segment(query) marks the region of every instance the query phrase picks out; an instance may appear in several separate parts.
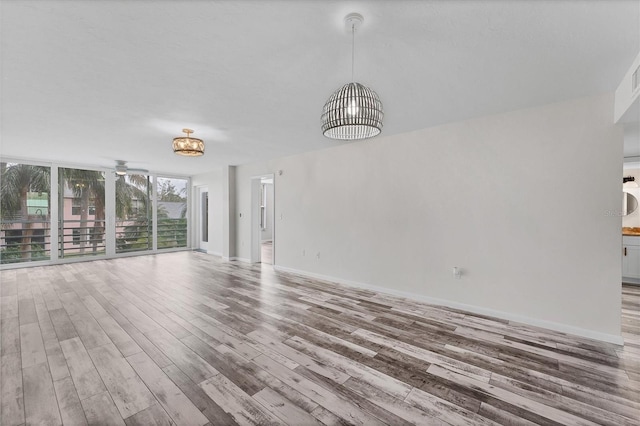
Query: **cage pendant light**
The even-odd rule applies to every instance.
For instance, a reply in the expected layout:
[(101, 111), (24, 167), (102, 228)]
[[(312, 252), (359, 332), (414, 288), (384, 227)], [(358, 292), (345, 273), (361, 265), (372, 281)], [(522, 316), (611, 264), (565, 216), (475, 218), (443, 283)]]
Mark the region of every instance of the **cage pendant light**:
[(352, 38), (352, 82), (345, 85), (332, 94), (324, 106), (321, 118), (322, 122), (322, 129), (324, 136), (332, 139), (347, 140), (355, 140), (364, 139), (376, 136), (382, 132), (384, 111), (382, 104), (376, 92), (364, 85), (354, 81), (355, 33), (357, 29), (363, 22), (363, 17), (359, 14), (353, 13), (344, 17), (347, 28), (351, 30)]

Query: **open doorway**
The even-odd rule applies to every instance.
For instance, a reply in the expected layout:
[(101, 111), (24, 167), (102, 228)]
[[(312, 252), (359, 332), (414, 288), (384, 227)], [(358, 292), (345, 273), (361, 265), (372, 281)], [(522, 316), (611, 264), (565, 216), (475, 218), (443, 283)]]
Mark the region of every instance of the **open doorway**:
[(627, 284), (640, 285), (640, 172), (640, 156), (626, 158), (623, 167), (623, 198), (621, 215), (622, 217), (623, 250), (622, 263), (622, 281)]
[(252, 242), (251, 259), (252, 263), (260, 263), (273, 265), (275, 258), (275, 228), (274, 211), (275, 191), (273, 174), (258, 176), (252, 178)]

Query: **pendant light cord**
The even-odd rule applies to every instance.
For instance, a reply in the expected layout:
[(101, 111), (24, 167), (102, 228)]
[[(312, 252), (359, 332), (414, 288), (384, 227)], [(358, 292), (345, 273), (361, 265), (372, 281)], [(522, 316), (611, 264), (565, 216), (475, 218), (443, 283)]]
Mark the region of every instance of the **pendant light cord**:
[(355, 24), (352, 23), (352, 82), (356, 82), (354, 80), (354, 65), (355, 59), (354, 61), (355, 55)]

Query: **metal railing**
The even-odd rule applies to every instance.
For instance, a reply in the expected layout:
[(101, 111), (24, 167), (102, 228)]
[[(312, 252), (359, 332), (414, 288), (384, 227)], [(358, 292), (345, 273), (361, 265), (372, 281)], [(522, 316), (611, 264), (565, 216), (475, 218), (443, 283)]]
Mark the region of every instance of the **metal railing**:
[(14, 218), (0, 222), (0, 264), (19, 263), (46, 260), (50, 259), (50, 224), (47, 216), (38, 216), (30, 220), (18, 220)]
[[(0, 264), (26, 262), (50, 259), (51, 242), (51, 230), (49, 221), (40, 219), (22, 221), (13, 219), (9, 221), (2, 221), (0, 229)], [(52, 249), (57, 249), (59, 258), (66, 258), (104, 255), (106, 251), (105, 220), (65, 220), (60, 222), (58, 226), (58, 240), (56, 246)], [(149, 250), (153, 249), (152, 221), (143, 220), (138, 221), (129, 220), (116, 222), (116, 253), (122, 253)], [(164, 218), (158, 220), (157, 233), (157, 249), (165, 249), (187, 247), (187, 219), (168, 219)]]
[(130, 221), (124, 221), (116, 222), (116, 253), (124, 253), (129, 252), (151, 250), (153, 249), (152, 230), (152, 221), (146, 220)]
[(102, 255), (105, 254), (105, 220), (63, 220), (59, 225), (59, 257), (61, 258)]
[(187, 247), (187, 219), (158, 219), (157, 236), (158, 241), (157, 245), (157, 249)]

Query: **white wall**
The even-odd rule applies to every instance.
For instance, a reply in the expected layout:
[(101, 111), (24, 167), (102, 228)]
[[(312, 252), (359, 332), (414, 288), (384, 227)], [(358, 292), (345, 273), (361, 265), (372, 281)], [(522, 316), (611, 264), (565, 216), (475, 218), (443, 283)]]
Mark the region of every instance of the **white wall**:
[[(197, 186), (207, 185), (209, 192), (209, 212), (208, 216), (209, 224), (209, 231), (208, 252), (212, 254), (222, 255), (223, 227), (223, 213), (222, 209), (223, 191), (223, 183), (222, 170), (216, 170), (205, 174), (196, 175), (192, 177), (192, 186), (194, 189), (193, 199), (195, 200), (198, 196), (197, 191)], [(195, 242), (199, 241), (199, 229), (194, 229), (193, 240)], [(199, 209), (195, 209), (194, 203), (194, 210), (195, 214), (200, 214)], [(195, 217), (192, 223), (197, 224), (198, 222)], [(194, 242), (194, 247), (198, 244)]]
[[(258, 174), (275, 173), (276, 263), (281, 267), (355, 283), (381, 287), (393, 292), (467, 308), (600, 339), (620, 342), (621, 217), (605, 213), (620, 210), (620, 183), (623, 131), (613, 125), (613, 93), (460, 122), (400, 135), (378, 138), (267, 162), (236, 167), (236, 207), (238, 212), (250, 212), (250, 178)], [(250, 221), (247, 214), (237, 222), (237, 257), (250, 258)], [(463, 268), (462, 280), (452, 279), (452, 266)]]
[[(640, 161), (640, 112), (638, 115), (638, 120), (634, 123), (628, 122), (624, 124), (624, 153), (625, 161), (635, 161), (636, 163)], [(640, 102), (640, 99), (637, 101)]]

